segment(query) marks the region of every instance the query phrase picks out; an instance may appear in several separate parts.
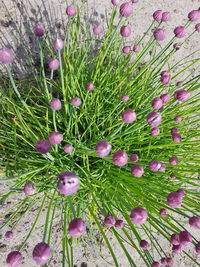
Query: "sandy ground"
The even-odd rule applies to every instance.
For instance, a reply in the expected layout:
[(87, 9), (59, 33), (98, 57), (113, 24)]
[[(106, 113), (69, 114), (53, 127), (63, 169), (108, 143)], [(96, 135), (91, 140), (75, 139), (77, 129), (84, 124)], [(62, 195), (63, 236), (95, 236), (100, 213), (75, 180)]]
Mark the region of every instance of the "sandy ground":
[[(14, 48), (20, 60), (17, 68), (15, 72), (20, 78), (25, 76), (28, 72), (28, 67), (26, 64), (25, 59), (18, 43), (13, 37), (16, 30), (16, 26), (23, 29), (23, 35), (27, 41), (27, 45), (34, 51), (34, 41), (32, 40), (31, 33), (33, 26), (37, 23), (46, 25), (53, 35), (61, 36), (60, 25), (66, 21), (65, 13), (66, 1), (56, 0), (51, 0), (51, 4), (46, 0), (25, 0), (21, 1), (17, 0), (0, 0), (0, 47), (6, 45)], [(131, 42), (134, 43), (146, 30), (151, 22), (152, 13), (157, 9), (171, 12), (172, 18), (171, 22), (166, 24), (168, 39), (173, 35), (173, 27), (184, 24), (187, 19), (187, 15), (190, 10), (199, 8), (200, 4), (200, 0), (165, 0), (141, 0), (134, 6), (135, 14), (131, 19), (133, 34)], [(88, 239), (86, 250), (78, 244), (75, 248), (74, 255), (74, 264), (79, 267), (92, 267), (99, 266), (103, 267), (114, 266), (111, 257), (103, 244), (101, 254), (94, 248)], [(10, 227), (5, 228), (0, 236), (0, 266), (5, 267), (5, 258), (9, 251), (16, 249), (27, 233), (35, 217), (38, 207), (34, 207), (28, 214), (26, 214), (15, 229), (15, 235), (13, 241), (5, 241), (4, 234)], [(105, 14), (109, 15), (112, 7), (110, 1), (102, 1), (98, 0), (94, 1), (89, 0), (85, 2), (86, 10), (85, 19), (89, 27), (97, 23), (105, 25)], [(35, 244), (41, 241), (41, 226), (45, 217), (46, 211), (44, 208), (38, 227), (25, 247), (23, 252), (24, 260), (20, 267), (36, 267), (31, 257), (32, 249)], [(189, 54), (200, 47), (200, 35), (196, 33), (184, 47), (184, 48), (177, 52), (175, 56), (177, 60)], [(120, 263), (124, 267), (129, 267), (127, 260), (117, 242), (113, 239), (111, 242)], [(175, 267), (196, 267), (193, 263), (184, 256), (177, 256), (175, 258)], [(61, 229), (60, 220), (58, 219), (54, 223), (53, 234), (51, 244), (57, 244), (61, 236)], [(55, 250), (53, 259), (48, 266), (53, 267), (60, 267), (61, 247)], [(7, 201), (1, 206), (1, 212), (5, 211), (22, 196), (18, 194)], [(137, 266), (141, 267), (145, 266), (136, 252), (127, 246), (129, 253), (133, 256)], [(163, 248), (166, 252), (170, 251), (169, 243), (155, 234)], [(187, 250), (192, 257), (197, 258), (197, 256), (194, 252), (194, 249), (191, 245)], [(0, 193), (5, 192), (9, 189), (1, 184), (0, 189)], [(156, 257), (155, 251), (151, 249), (150, 253)], [(195, 58), (199, 57), (199, 54), (191, 56)], [(193, 232), (197, 238), (199, 233)]]

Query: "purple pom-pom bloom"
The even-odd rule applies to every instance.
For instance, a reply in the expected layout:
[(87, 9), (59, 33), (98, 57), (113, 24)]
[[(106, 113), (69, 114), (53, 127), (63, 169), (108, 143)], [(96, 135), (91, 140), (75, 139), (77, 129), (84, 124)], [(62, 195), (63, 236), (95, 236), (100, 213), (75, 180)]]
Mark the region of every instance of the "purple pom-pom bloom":
[(182, 252), (183, 247), (179, 244), (180, 245), (173, 245), (172, 250), (172, 252), (177, 254)]
[(180, 49), (182, 45), (179, 43), (175, 43), (174, 45), (173, 43), (173, 47), (175, 50), (179, 50)]
[(122, 220), (117, 220), (115, 223), (115, 227), (119, 229), (122, 229), (124, 226), (124, 221)]
[(119, 5), (120, 1), (118, 0), (111, 0), (111, 3), (115, 6)]
[(43, 36), (45, 32), (43, 27), (39, 25), (36, 25), (33, 30), (35, 35), (38, 37), (42, 37)]
[(157, 97), (155, 98), (154, 98), (152, 102), (152, 106), (153, 108), (158, 110), (162, 108), (163, 107), (163, 103), (161, 99)]
[(156, 261), (155, 260), (152, 264), (152, 267), (160, 267), (160, 263)]
[(151, 161), (149, 163), (149, 169), (152, 171), (158, 171), (160, 169), (161, 165), (162, 164), (158, 161), (155, 160)]
[(95, 25), (93, 28), (93, 32), (96, 36), (97, 35), (101, 34), (103, 30), (101, 26), (99, 25)]
[(80, 218), (76, 218), (74, 219), (69, 223), (68, 230), (69, 235), (73, 237), (78, 238), (86, 232), (86, 223)]
[(200, 217), (192, 216), (189, 220), (189, 222), (190, 226), (200, 229)]
[(72, 153), (72, 152), (74, 148), (71, 144), (66, 144), (64, 147), (64, 152), (66, 153), (70, 153), (68, 154)]
[(11, 240), (12, 239), (14, 235), (12, 231), (8, 231), (5, 233), (5, 237), (7, 240)]
[(130, 109), (126, 109), (122, 114), (122, 120), (126, 123), (133, 123), (136, 119), (136, 115), (135, 111), (134, 111)]
[(149, 243), (145, 240), (141, 240), (140, 243), (140, 247), (145, 250), (147, 250), (149, 247)]
[(122, 52), (125, 54), (129, 54), (131, 51), (131, 46), (125, 46), (122, 48)]
[(186, 193), (183, 189), (180, 189), (175, 192), (179, 193), (183, 198), (186, 194)]
[(51, 144), (60, 144), (61, 143), (63, 139), (63, 135), (57, 132), (53, 132), (49, 134), (49, 140)]
[(115, 221), (116, 223), (114, 216), (110, 215), (107, 215), (104, 220), (104, 224), (106, 227), (110, 227), (115, 226)]
[(161, 208), (159, 212), (160, 216), (166, 217), (167, 215), (167, 210), (164, 208), (162, 208), (162, 210)]
[(64, 173), (60, 173), (58, 177), (59, 177), (58, 188), (58, 189), (61, 194), (66, 196), (71, 195), (77, 192), (80, 186), (80, 180), (78, 176), (71, 172), (62, 172)]
[(153, 34), (156, 40), (159, 41), (163, 41), (165, 39), (166, 35), (166, 34), (165, 30), (161, 29), (157, 29), (155, 30), (154, 30)]
[(195, 245), (195, 250), (197, 254), (200, 254), (200, 242)]
[(169, 159), (169, 163), (172, 165), (177, 165), (178, 163), (178, 158), (176, 157), (170, 157)]
[(173, 262), (174, 263), (172, 258), (166, 258), (166, 266), (173, 266)]
[(183, 117), (180, 116), (176, 116), (174, 119), (174, 120), (176, 123), (180, 123), (182, 121)]
[(166, 165), (163, 163), (161, 163), (161, 166), (158, 170), (158, 171), (163, 172), (165, 172), (166, 168)]
[(189, 12), (188, 17), (189, 20), (195, 22), (193, 21), (197, 21), (200, 17), (200, 10), (191, 10), (193, 11)]
[(122, 37), (129, 37), (131, 33), (131, 27), (129, 25), (125, 25), (120, 28), (120, 33)]
[(37, 152), (42, 153), (40, 154), (45, 154), (49, 152), (51, 148), (51, 146), (48, 140), (42, 139), (38, 141), (35, 146)]
[(178, 143), (180, 143), (182, 140), (181, 136), (178, 134), (173, 134), (172, 137), (173, 142)]
[(121, 98), (121, 100), (124, 102), (128, 102), (129, 98), (129, 96), (125, 94), (126, 95), (122, 95)]
[(167, 258), (163, 257), (165, 258), (161, 258), (161, 264), (165, 265), (166, 267), (167, 265)]
[(146, 210), (142, 208), (138, 207), (136, 208), (131, 211), (130, 218), (134, 224), (144, 224), (146, 222), (148, 215)]
[(49, 246), (49, 245), (44, 242), (40, 242), (42, 243), (39, 243), (35, 246), (32, 254), (33, 258), (33, 260), (37, 263), (35, 264), (42, 265), (43, 265), (47, 263), (51, 257), (51, 250)]
[(161, 20), (162, 22), (166, 22), (170, 21), (171, 17), (170, 13), (168, 12), (164, 12), (163, 11)]
[(61, 39), (56, 38), (58, 39), (54, 40), (53, 45), (54, 49), (59, 51), (63, 49), (64, 45), (64, 41)]
[(140, 176), (141, 178), (144, 173), (144, 170), (142, 166), (140, 165), (135, 165), (133, 166), (131, 171), (134, 176), (139, 178)]
[(86, 84), (86, 89), (89, 91), (95, 90), (93, 89), (95, 88), (93, 83), (89, 82)]
[(6, 48), (1, 48), (0, 51), (0, 63), (6, 64), (10, 64), (12, 63), (14, 59), (14, 55), (12, 51), (8, 48), (4, 47)]
[(73, 98), (72, 98), (70, 102), (72, 105), (77, 107), (81, 105), (82, 102), (80, 98), (76, 97), (75, 97)]
[(162, 84), (169, 84), (171, 79), (171, 78), (170, 74), (166, 71), (162, 71), (161, 74), (161, 78), (160, 79)]
[(192, 244), (192, 235), (187, 231), (182, 231), (182, 233), (181, 231), (179, 235), (180, 243), (181, 245), (186, 246), (190, 244), (191, 242)]
[(51, 109), (56, 111), (61, 109), (62, 107), (62, 105), (60, 99), (54, 98), (50, 101), (50, 107)]
[(177, 38), (183, 38), (186, 34), (186, 28), (183, 26), (179, 26), (174, 29), (174, 33)]
[(137, 154), (133, 154), (130, 156), (130, 160), (133, 162), (137, 162), (139, 158)]
[(113, 154), (112, 159), (113, 163), (117, 166), (122, 166), (126, 165), (128, 161), (128, 157), (126, 152), (122, 150), (118, 151), (117, 151)]
[(133, 46), (133, 52), (138, 53), (140, 49), (140, 46), (136, 44)]
[(36, 189), (34, 185), (34, 183), (33, 185), (30, 181), (30, 183), (25, 184), (23, 188), (23, 192), (24, 190), (25, 195), (32, 195), (36, 193)]
[(171, 235), (170, 240), (171, 244), (174, 245), (179, 245), (180, 244), (180, 240), (179, 235), (174, 233), (174, 234)]
[(170, 177), (172, 179), (176, 179), (176, 175), (175, 174), (171, 174)]
[(179, 129), (174, 127), (174, 128), (171, 129), (171, 132), (172, 136), (174, 134), (179, 134)]
[(160, 97), (161, 101), (162, 99), (163, 104), (167, 104), (170, 100), (170, 94), (168, 93), (164, 94), (163, 93)]
[(99, 141), (96, 145), (96, 146), (95, 150), (97, 154), (101, 157), (103, 157), (107, 156), (110, 152), (112, 148), (112, 145), (107, 142), (108, 141), (103, 140), (101, 141)]
[(6, 262), (9, 267), (14, 267), (20, 264), (21, 264), (22, 260), (22, 254), (18, 251), (13, 251), (9, 253), (6, 259)]
[(75, 16), (76, 14), (76, 10), (75, 6), (71, 5), (67, 7), (66, 10), (66, 14), (69, 16)]
[(200, 32), (200, 23), (199, 23), (195, 25), (195, 30), (198, 32)]
[(167, 197), (167, 202), (170, 207), (174, 208), (181, 207), (182, 201), (182, 197), (179, 193), (175, 192), (171, 192)]
[(153, 13), (153, 17), (155, 21), (160, 22), (162, 19), (162, 10), (158, 10)]
[(48, 66), (50, 69), (55, 71), (56, 70), (59, 68), (59, 61), (56, 59), (50, 59), (48, 62)]
[(185, 91), (187, 90), (180, 89), (178, 90), (176, 90), (174, 94), (174, 98), (181, 102), (184, 102), (188, 100), (191, 95), (191, 92)]
[(120, 15), (124, 17), (128, 17), (132, 15), (133, 11), (133, 7), (131, 2), (126, 2), (122, 4), (121, 3), (120, 10)]
[(161, 123), (162, 119), (161, 115), (157, 112), (154, 111), (150, 113), (147, 115), (147, 121), (149, 125), (153, 127), (157, 127)]

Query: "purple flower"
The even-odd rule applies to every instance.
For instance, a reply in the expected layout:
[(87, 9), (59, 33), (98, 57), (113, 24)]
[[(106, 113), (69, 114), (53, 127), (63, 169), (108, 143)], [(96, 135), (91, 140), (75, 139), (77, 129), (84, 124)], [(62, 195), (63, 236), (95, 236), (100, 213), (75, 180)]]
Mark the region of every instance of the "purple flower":
[(125, 54), (129, 54), (131, 51), (131, 46), (125, 46), (122, 48), (122, 52)]
[(115, 226), (115, 221), (116, 223), (114, 216), (110, 215), (107, 215), (104, 220), (104, 224), (106, 227), (110, 227)]
[(86, 84), (86, 89), (89, 91), (95, 90), (93, 89), (95, 88), (93, 83), (89, 82)]
[(118, 0), (111, 0), (111, 3), (115, 6), (119, 5), (120, 1)]
[(198, 242), (195, 246), (195, 250), (197, 254), (200, 254), (200, 242)]
[(77, 192), (80, 186), (80, 180), (78, 176), (71, 172), (62, 172), (64, 173), (60, 173), (58, 177), (59, 177), (59, 181), (57, 186), (60, 193), (65, 196), (71, 195)]
[(150, 113), (147, 115), (147, 120), (148, 124), (152, 127), (156, 127), (161, 124), (162, 119), (161, 115), (157, 112), (154, 111)]
[(38, 37), (42, 37), (43, 36), (45, 32), (43, 27), (39, 25), (36, 25), (33, 30), (35, 35)]
[(146, 222), (148, 215), (146, 210), (142, 208), (138, 207), (136, 208), (135, 208), (131, 211), (130, 218), (134, 224), (144, 224)]
[(191, 95), (191, 94), (192, 93), (185, 90), (181, 89), (177, 90), (176, 90), (174, 94), (174, 98), (177, 100), (181, 102), (184, 102), (188, 100)]
[(200, 32), (200, 23), (199, 23), (195, 25), (195, 30), (198, 32)]
[(184, 81), (178, 81), (176, 84), (176, 86), (182, 86), (183, 82)]
[(171, 174), (170, 177), (172, 179), (176, 179), (176, 175), (175, 174)]
[(160, 22), (162, 19), (162, 10), (158, 10), (153, 13), (153, 17), (155, 21)]
[(51, 250), (49, 246), (49, 245), (44, 242), (40, 242), (42, 243), (38, 243), (34, 248), (32, 255), (33, 259), (36, 263), (36, 264), (41, 265), (43, 265), (47, 263), (51, 257)]
[(170, 240), (171, 244), (174, 245), (180, 245), (180, 239), (179, 235), (174, 233), (174, 234), (171, 235)]
[(63, 139), (63, 135), (57, 132), (53, 132), (49, 134), (49, 140), (51, 144), (60, 144), (61, 143)]
[(122, 220), (117, 220), (115, 223), (115, 227), (119, 229), (122, 229), (124, 226), (124, 221)]
[(93, 32), (96, 36), (97, 35), (101, 34), (103, 30), (101, 26), (99, 25), (95, 25), (93, 28)]
[(178, 244), (180, 245), (173, 245), (172, 250), (172, 252), (177, 254), (182, 252), (183, 248), (182, 245)]
[(192, 244), (192, 235), (187, 231), (182, 231), (182, 233), (181, 231), (179, 235), (180, 243), (181, 245), (186, 246), (190, 244), (191, 242)]
[(183, 38), (186, 34), (186, 28), (183, 26), (179, 26), (174, 29), (174, 33), (177, 38)]
[(200, 217), (192, 216), (189, 220), (189, 222), (190, 226), (194, 227), (198, 229), (200, 229)]
[(161, 165), (162, 164), (158, 161), (155, 160), (151, 161), (149, 163), (149, 169), (152, 171), (158, 171), (160, 169)]
[(167, 71), (163, 71), (162, 73), (161, 71), (161, 78), (160, 79), (162, 84), (169, 84), (171, 80), (171, 76), (170, 75)]
[(162, 99), (163, 104), (167, 104), (170, 100), (170, 94), (168, 93), (164, 94), (163, 93), (160, 97), (161, 101)]
[(171, 132), (172, 136), (174, 134), (179, 134), (179, 129), (174, 127), (174, 128), (171, 129)]
[(138, 0), (130, 0), (133, 2), (131, 3), (136, 3), (140, 1)]
[(167, 258), (163, 257), (165, 258), (161, 258), (161, 264), (165, 265), (166, 267), (167, 263)]
[(158, 41), (162, 41), (166, 38), (166, 34), (165, 30), (161, 29), (158, 29), (154, 30), (153, 34), (156, 40)]
[(76, 218), (74, 219), (69, 223), (68, 230), (69, 235), (73, 237), (78, 238), (86, 232), (86, 223), (80, 218)]
[(176, 50), (179, 50), (181, 48), (182, 44), (178, 43), (174, 43), (176, 44), (173, 44), (173, 48)]
[(71, 144), (66, 144), (64, 147), (64, 152), (66, 153), (70, 153), (68, 154), (72, 153), (72, 152), (74, 148)]
[(163, 172), (165, 172), (166, 168), (166, 165), (163, 163), (161, 163), (161, 166), (158, 170), (158, 171)]
[(141, 240), (140, 242), (140, 246), (142, 249), (147, 250), (148, 249), (150, 245), (149, 244), (146, 240)]
[(18, 251), (13, 251), (9, 253), (6, 259), (6, 262), (9, 267), (14, 267), (20, 264), (21, 264), (22, 260), (22, 254)]
[(133, 162), (137, 162), (139, 158), (137, 154), (133, 154), (130, 156), (130, 160)]
[(51, 147), (51, 146), (48, 140), (46, 140), (42, 139), (38, 141), (35, 146), (36, 151), (42, 154), (46, 154), (50, 151)]
[(166, 258), (166, 266), (173, 266), (173, 259), (171, 258)]
[(48, 66), (50, 69), (55, 71), (56, 70), (59, 68), (59, 61), (56, 59), (50, 59), (48, 62)]
[(182, 139), (180, 135), (178, 134), (173, 134), (172, 137), (173, 142), (178, 143), (182, 141)]
[(30, 181), (29, 183), (26, 183), (23, 188), (23, 190), (26, 196), (27, 195), (32, 195), (36, 193), (36, 189), (34, 185), (34, 183), (33, 185)]
[(122, 4), (121, 3), (120, 10), (120, 15), (124, 17), (128, 17), (132, 15), (133, 11), (132, 3), (130, 2), (126, 2)]
[(124, 102), (128, 102), (129, 98), (129, 96), (125, 94), (121, 96), (121, 100)]
[(156, 261), (155, 260), (152, 264), (152, 267), (160, 267), (160, 263)]
[(81, 105), (82, 103), (81, 99), (77, 97), (73, 97), (75, 98), (72, 98), (70, 102), (72, 105), (77, 107)]
[(180, 190), (175, 191), (180, 194), (181, 197), (184, 197), (186, 194), (184, 190), (182, 189), (178, 189)]
[(183, 117), (180, 116), (176, 116), (174, 119), (174, 120), (176, 123), (180, 123), (182, 121)]
[(177, 165), (178, 163), (178, 158), (176, 157), (170, 157), (169, 159), (169, 163), (172, 165)]
[(171, 17), (170, 13), (168, 12), (164, 12), (163, 11), (161, 20), (162, 22), (166, 22), (170, 21)]
[(5, 237), (7, 240), (11, 240), (12, 239), (14, 235), (12, 231), (8, 231), (5, 233)]
[(181, 207), (182, 203), (182, 197), (179, 193), (175, 192), (171, 192), (167, 197), (167, 202), (170, 207), (174, 208)]
[(152, 102), (152, 106), (153, 108), (158, 110), (162, 108), (163, 107), (163, 103), (161, 99), (157, 97), (155, 98), (154, 98)]
[(139, 178), (142, 177), (143, 173), (144, 175), (144, 170), (142, 166), (140, 165), (133, 165), (132, 170), (131, 171), (134, 176)]
[(131, 27), (129, 25), (125, 25), (120, 28), (120, 33), (122, 37), (129, 37), (131, 33)]
[(138, 53), (140, 49), (140, 46), (136, 44), (133, 46), (133, 52)]
[(200, 17), (200, 10), (194, 10), (190, 11), (188, 15), (188, 19), (193, 22), (198, 20)]
[(108, 141), (103, 140), (101, 141), (99, 141), (96, 145), (96, 146), (95, 150), (97, 154), (101, 157), (103, 157), (107, 156), (110, 152), (112, 148), (112, 145), (107, 142)]
[(66, 10), (66, 14), (69, 16), (75, 16), (76, 14), (76, 10), (75, 6), (71, 5), (67, 7)]
[(159, 212), (160, 216), (166, 217), (167, 215), (167, 210), (164, 208), (162, 208), (162, 210), (161, 208)]
[(54, 49), (59, 51), (63, 49), (64, 47), (64, 41), (61, 39), (56, 38), (58, 39), (54, 40), (53, 45)]
[(126, 109), (122, 114), (122, 118), (123, 122), (128, 123), (133, 123), (136, 119), (136, 115), (135, 111), (134, 111), (130, 109)]
[(117, 151), (113, 154), (112, 159), (113, 163), (117, 166), (122, 166), (126, 165), (128, 161), (128, 157), (125, 151), (121, 150), (119, 151)]
[(12, 63), (14, 59), (14, 55), (12, 51), (8, 48), (4, 47), (5, 48), (1, 48), (0, 51), (0, 63), (6, 64), (10, 64)]
[(62, 107), (62, 105), (60, 99), (54, 98), (50, 101), (50, 107), (51, 109), (56, 111), (61, 109)]

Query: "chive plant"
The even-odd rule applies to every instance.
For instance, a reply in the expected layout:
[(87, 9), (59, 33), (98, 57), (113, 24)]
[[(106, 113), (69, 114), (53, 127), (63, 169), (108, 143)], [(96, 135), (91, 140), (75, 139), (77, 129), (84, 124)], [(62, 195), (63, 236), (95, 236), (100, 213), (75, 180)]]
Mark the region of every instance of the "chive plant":
[[(138, 266), (133, 256), (126, 250), (126, 244), (132, 247), (139, 255), (146, 266), (172, 266), (177, 253), (181, 253), (199, 266), (198, 260), (187, 253), (186, 247), (190, 246), (196, 254), (200, 253), (199, 233), (195, 236), (185, 229), (185, 219), (189, 227), (200, 231), (200, 204), (198, 175), (200, 162), (199, 85), (198, 65), (200, 60), (198, 56), (190, 61), (189, 55), (176, 62), (174, 55), (183, 48), (183, 44), (199, 32), (199, 24), (200, 10), (191, 11), (188, 15), (188, 23), (174, 28), (174, 37), (163, 46), (159, 45), (167, 36), (168, 27), (164, 23), (170, 20), (170, 13), (158, 10), (153, 13), (148, 30), (138, 43), (126, 44), (126, 39), (131, 33), (130, 21), (135, 0), (120, 4), (117, 0), (112, 0), (113, 8), (106, 30), (100, 25), (94, 25), (92, 36), (82, 21), (82, 13), (78, 6), (71, 5), (66, 8), (67, 28), (64, 39), (50, 36), (42, 25), (34, 25), (33, 34), (38, 44), (41, 65), (39, 71), (32, 66), (33, 76), (25, 80), (16, 80), (13, 73), (14, 52), (5, 47), (0, 49), (0, 60), (7, 72), (7, 77), (1, 77), (0, 120), (0, 145), (1, 165), (4, 175), (0, 181), (11, 189), (0, 196), (1, 203), (12, 196), (21, 197), (12, 214), (0, 227), (1, 232), (5, 230), (7, 239), (15, 238), (16, 218), (21, 218), (20, 209), (26, 207), (26, 212), (30, 212), (32, 205), (41, 198), (40, 208), (30, 230), (18, 248), (4, 257), (8, 266), (20, 266), (23, 258), (23, 249), (35, 228), (42, 213), (42, 208), (47, 207), (47, 212), (43, 227), (44, 239), (33, 247), (32, 257), (36, 264), (50, 265), (56, 251), (56, 246), (52, 242), (52, 228), (54, 224), (56, 210), (60, 210), (60, 219), (62, 223), (62, 237), (59, 244), (62, 248), (62, 266), (72, 266), (74, 246), (79, 242), (85, 243), (88, 237), (94, 240), (95, 230), (99, 231), (113, 259), (114, 266), (120, 266), (119, 261), (110, 242), (109, 235), (113, 236), (122, 248), (130, 266)], [(168, 251), (164, 251), (154, 235), (155, 231), (172, 246)], [(194, 67), (196, 72), (183, 78), (183, 74)], [(45, 66), (45, 62), (51, 71), (50, 77)], [(7, 225), (15, 226), (8, 232)], [(192, 35), (187, 33), (192, 27)]]

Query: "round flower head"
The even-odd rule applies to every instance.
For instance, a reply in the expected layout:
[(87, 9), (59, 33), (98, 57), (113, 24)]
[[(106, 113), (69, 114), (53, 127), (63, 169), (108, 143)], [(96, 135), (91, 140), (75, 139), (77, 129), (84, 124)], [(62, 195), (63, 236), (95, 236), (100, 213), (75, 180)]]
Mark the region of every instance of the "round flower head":
[(49, 152), (51, 148), (51, 146), (48, 140), (47, 140), (42, 139), (38, 141), (35, 146), (37, 152), (42, 153), (40, 154), (45, 154)]
[(167, 258), (161, 258), (161, 264), (165, 265), (166, 267), (167, 265)]
[(139, 178), (142, 177), (143, 173), (144, 175), (144, 170), (142, 166), (140, 165), (135, 165), (133, 166), (131, 171), (134, 176)]
[(59, 177), (58, 188), (58, 189), (61, 194), (66, 196), (71, 195), (77, 192), (80, 186), (80, 180), (78, 176), (71, 172), (62, 172), (64, 173), (60, 173), (58, 177)]
[(177, 90), (176, 90), (174, 94), (174, 98), (177, 100), (181, 102), (184, 102), (188, 100), (191, 95), (191, 94), (192, 93), (185, 90), (181, 89)]
[(148, 215), (146, 210), (142, 208), (136, 207), (138, 208), (136, 208), (131, 211), (130, 218), (134, 224), (144, 224), (146, 222)]
[(125, 151), (121, 150), (116, 152), (115, 152), (112, 157), (112, 159), (113, 163), (117, 166), (122, 166), (126, 165), (128, 161), (128, 157)]
[(174, 127), (174, 128), (171, 129), (171, 132), (172, 136), (174, 134), (179, 134), (179, 129)]
[(162, 164), (158, 161), (155, 160), (151, 161), (149, 163), (149, 169), (152, 171), (158, 171), (160, 169), (161, 165)]
[(14, 239), (13, 238), (14, 235), (12, 231), (7, 231), (5, 234), (5, 238), (8, 240)]
[(197, 254), (200, 254), (200, 242), (195, 245), (195, 250)]
[(130, 160), (133, 162), (137, 162), (139, 158), (137, 154), (133, 154), (130, 156)]
[(178, 234), (172, 234), (170, 238), (170, 243), (173, 245), (179, 245), (180, 243), (180, 239)]
[(112, 148), (112, 145), (107, 142), (108, 141), (103, 140), (101, 141), (99, 141), (96, 145), (96, 146), (95, 150), (97, 154), (101, 157), (103, 157), (107, 156), (110, 152)]
[(162, 210), (161, 208), (159, 212), (160, 216), (166, 217), (167, 215), (167, 210), (164, 208), (162, 208)]
[(81, 218), (78, 218), (74, 219), (69, 223), (68, 230), (69, 235), (73, 237), (78, 238), (86, 232), (86, 224)]
[(170, 177), (172, 179), (176, 179), (176, 175), (175, 174), (171, 174)]
[(61, 143), (63, 139), (63, 135), (57, 132), (53, 132), (49, 134), (49, 140), (51, 144), (60, 144)]
[(56, 59), (50, 59), (48, 62), (48, 66), (50, 69), (55, 71), (56, 70), (59, 68), (59, 61)]
[(166, 258), (166, 266), (173, 266), (173, 259), (171, 258)]
[(174, 29), (174, 33), (177, 38), (183, 38), (186, 34), (186, 28), (183, 26), (179, 26)]
[(161, 20), (162, 22), (166, 22), (170, 21), (171, 17), (170, 13), (168, 12), (164, 12), (163, 11)]
[(136, 119), (136, 115), (135, 111), (134, 111), (130, 109), (126, 109), (122, 114), (122, 120), (126, 123), (133, 123)]
[(104, 220), (104, 224), (106, 227), (110, 227), (115, 226), (115, 221), (116, 223), (114, 216), (110, 215), (107, 215)]
[(13, 251), (9, 253), (6, 259), (6, 262), (9, 267), (14, 267), (20, 265), (22, 261), (22, 254), (18, 251)]
[(129, 25), (125, 25), (120, 28), (120, 33), (122, 37), (129, 37), (131, 33), (131, 27)]
[(133, 7), (131, 2), (126, 2), (122, 4), (121, 3), (120, 10), (120, 15), (124, 17), (128, 17), (132, 15), (133, 11)]
[(34, 248), (32, 255), (33, 259), (36, 263), (36, 264), (41, 265), (43, 265), (47, 263), (51, 257), (51, 250), (49, 246), (49, 245), (44, 242), (40, 242), (42, 243), (38, 243)]
[(66, 10), (66, 14), (69, 16), (75, 16), (76, 14), (76, 10), (75, 6), (71, 5), (67, 7)]
[(124, 221), (122, 220), (117, 220), (115, 223), (115, 227), (119, 229), (122, 229), (124, 226)]
[(180, 49), (182, 45), (179, 43), (175, 43), (174, 45), (173, 43), (173, 47), (175, 50), (179, 50)]
[(89, 82), (86, 84), (86, 89), (89, 91), (95, 90), (93, 89), (95, 88), (93, 83)]
[(62, 105), (60, 99), (54, 98), (50, 101), (50, 107), (51, 109), (56, 111), (61, 109), (62, 107)]
[(131, 51), (131, 46), (125, 46), (122, 48), (122, 52), (125, 54), (129, 54)]
[(180, 243), (181, 245), (186, 246), (190, 244), (191, 242), (192, 244), (192, 235), (187, 231), (182, 231), (182, 233), (181, 231), (179, 235)]
[(162, 119), (161, 115), (157, 112), (154, 111), (150, 113), (147, 115), (147, 120), (148, 124), (152, 127), (156, 127), (161, 124)]
[(66, 153), (70, 153), (68, 154), (72, 153), (72, 152), (74, 148), (71, 144), (66, 144), (64, 147), (64, 152)]
[(182, 201), (182, 197), (179, 193), (175, 192), (171, 192), (167, 197), (167, 202), (170, 207), (174, 208), (181, 207)]
[(129, 96), (125, 94), (126, 95), (122, 95), (121, 98), (121, 100), (124, 102), (128, 102), (129, 98)]
[(33, 30), (35, 35), (38, 37), (42, 37), (43, 36), (45, 32), (43, 27), (39, 25), (36, 25)]
[(199, 23), (195, 25), (195, 30), (198, 32), (200, 32), (200, 23)]
[(197, 21), (200, 17), (200, 10), (191, 10), (193, 11), (189, 12), (188, 17), (189, 20), (195, 22), (193, 21)]
[(168, 71), (165, 70), (160, 73), (161, 76), (165, 75), (169, 75)]
[(14, 59), (14, 55), (12, 51), (8, 48), (4, 47), (6, 48), (1, 48), (0, 51), (0, 63), (6, 64), (10, 64), (12, 63)]
[(180, 245), (173, 245), (172, 248), (172, 252), (176, 254), (178, 254), (182, 252), (183, 247), (179, 244)]
[(172, 137), (173, 142), (178, 143), (182, 141), (182, 139), (180, 135), (178, 134), (173, 134)]
[(180, 123), (182, 121), (183, 117), (180, 116), (176, 116), (174, 119), (174, 120), (176, 123)]
[(161, 99), (157, 97), (155, 98), (154, 98), (152, 102), (152, 106), (153, 108), (158, 110), (162, 108), (163, 107), (163, 103)]
[(34, 185), (34, 183), (33, 185), (30, 181), (30, 183), (25, 184), (23, 188), (23, 192), (24, 190), (25, 195), (32, 195), (36, 193), (36, 189)]
[(192, 216), (189, 220), (189, 222), (190, 226), (194, 227), (198, 229), (200, 229), (200, 217)]
[(64, 47), (64, 41), (61, 39), (56, 38), (58, 39), (54, 40), (53, 45), (54, 49), (59, 51), (63, 49)]
[(111, 3), (115, 6), (119, 5), (120, 1), (118, 0), (111, 0)]
[(140, 243), (140, 247), (145, 250), (147, 250), (149, 247), (149, 243), (145, 240), (141, 240)]
[(185, 191), (182, 189), (180, 189), (175, 192), (179, 193), (183, 198), (186, 194)]
[(152, 267), (160, 267), (160, 263), (156, 261), (155, 260), (152, 264)]
[(161, 29), (157, 29), (155, 30), (154, 30), (153, 34), (155, 39), (158, 41), (163, 41), (165, 39), (166, 35), (166, 34), (165, 30)]
[(136, 44), (133, 46), (133, 52), (138, 53), (140, 49), (140, 46)]
[(162, 19), (162, 10), (158, 10), (153, 13), (153, 17), (155, 21), (160, 22)]
[(93, 32), (96, 36), (97, 35), (101, 34), (103, 30), (101, 26), (99, 25), (95, 25), (93, 28)]
[(163, 93), (160, 97), (161, 101), (162, 99), (163, 104), (167, 104), (170, 100), (170, 94), (168, 93), (164, 94)]
[(177, 165), (178, 163), (178, 158), (176, 157), (170, 157), (169, 159), (169, 163), (172, 165)]
[(165, 73), (167, 74), (163, 74), (160, 79), (161, 83), (164, 84), (169, 84), (171, 80), (171, 77), (169, 73)]
[(161, 167), (157, 170), (161, 172), (165, 172), (166, 170), (166, 165), (163, 163), (161, 163)]
[(76, 97), (75, 97), (71, 99), (70, 103), (74, 106), (76, 106), (76, 107), (81, 105), (82, 102), (80, 98)]

